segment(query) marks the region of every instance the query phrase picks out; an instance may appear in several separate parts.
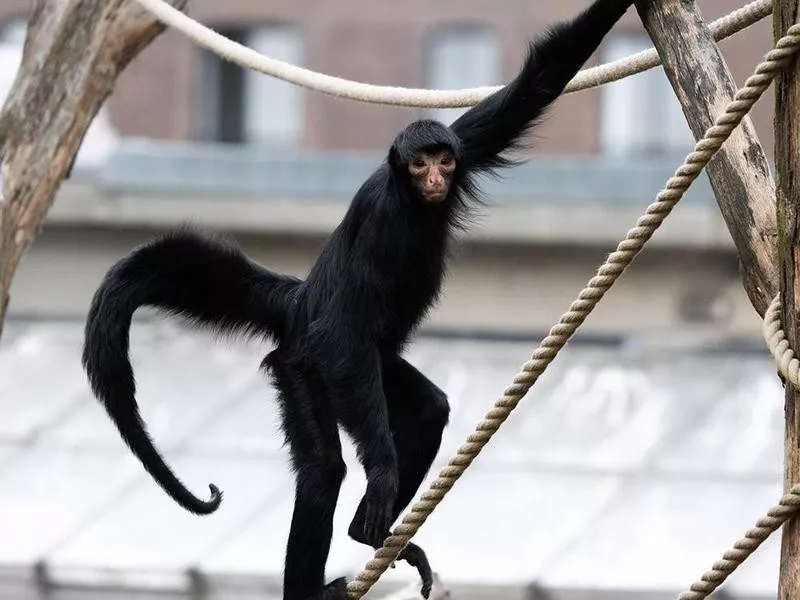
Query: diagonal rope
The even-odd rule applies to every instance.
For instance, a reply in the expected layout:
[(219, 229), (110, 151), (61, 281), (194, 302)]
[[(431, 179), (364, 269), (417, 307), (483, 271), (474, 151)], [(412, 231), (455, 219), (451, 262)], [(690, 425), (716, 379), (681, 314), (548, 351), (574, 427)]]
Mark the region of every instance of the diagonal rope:
[(601, 267), (569, 309), (552, 329), (508, 388), (454, 457), (395, 529), (357, 577), (347, 585), (350, 598), (359, 600), (386, 570), (505, 421), (513, 410), (624, 271), (632, 262), (724, 142), (731, 134), (781, 70), (800, 49), (800, 24), (794, 24), (766, 56), (740, 90), (686, 159), (633, 228)]
[[(412, 107), (447, 108), (472, 106), (503, 86), (493, 86), (453, 90), (439, 90), (376, 85), (353, 81), (313, 71), (263, 55), (214, 31), (176, 9), (163, 0), (135, 0), (165, 24), (179, 31), (197, 44), (236, 64), (318, 92), (363, 102)], [(615, 62), (583, 70), (566, 86), (565, 93), (580, 91), (624, 78), (662, 64), (656, 50), (652, 48)], [(773, 0), (756, 0), (712, 23), (709, 27), (716, 42), (727, 38), (764, 18), (772, 12)]]
[(720, 561), (715, 562), (711, 570), (703, 574), (701, 579), (691, 585), (689, 590), (680, 594), (677, 600), (703, 600), (713, 593), (728, 577), (735, 570), (773, 533), (800, 510), (800, 485), (796, 485), (780, 499), (779, 504), (769, 510), (766, 516), (758, 520), (755, 527), (747, 532), (744, 537), (735, 543), (732, 549), (726, 552)]

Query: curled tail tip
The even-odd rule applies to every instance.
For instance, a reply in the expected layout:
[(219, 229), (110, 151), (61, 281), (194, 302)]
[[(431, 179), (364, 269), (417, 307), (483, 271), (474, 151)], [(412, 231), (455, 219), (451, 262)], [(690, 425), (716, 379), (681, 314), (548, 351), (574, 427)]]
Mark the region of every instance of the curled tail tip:
[(209, 487), (211, 495), (210, 499), (204, 503), (207, 507), (203, 514), (210, 514), (216, 511), (219, 507), (222, 501), (223, 493), (216, 485), (212, 483)]
[(219, 504), (222, 499), (223, 493), (215, 484), (211, 483), (209, 487), (212, 497), (210, 501)]
[(173, 495), (173, 498), (184, 508), (190, 512), (197, 515), (208, 515), (214, 513), (219, 507), (221, 503), (223, 494), (215, 484), (209, 484), (211, 495), (209, 499), (204, 501), (194, 497), (190, 499), (179, 499)]

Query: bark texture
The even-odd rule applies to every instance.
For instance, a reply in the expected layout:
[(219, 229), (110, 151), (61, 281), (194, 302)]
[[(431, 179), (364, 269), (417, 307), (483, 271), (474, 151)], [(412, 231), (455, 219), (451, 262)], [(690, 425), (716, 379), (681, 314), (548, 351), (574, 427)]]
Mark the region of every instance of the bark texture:
[[(61, 182), (70, 169), (85, 134), (92, 120), (112, 90), (119, 75), (136, 55), (163, 30), (163, 26), (131, 0), (33, 0), (22, 64), (12, 89), (0, 113), (0, 290), (0, 335), (5, 319), (13, 276), (24, 252), (39, 230)], [(187, 0), (169, 0), (174, 7), (183, 8)]]
[[(750, 118), (746, 116), (742, 123), (713, 158), (706, 170), (718, 204), (728, 229), (737, 248), (744, 287), (754, 308), (762, 316), (778, 289), (779, 274), (776, 255), (777, 235), (775, 208), (775, 188), (767, 159)], [(665, 72), (677, 96), (695, 139), (700, 139), (734, 97), (737, 87), (722, 54), (700, 12), (696, 3), (683, 0), (637, 0), (636, 6), (662, 60)]]
[[(779, 76), (776, 82), (775, 151), (777, 175), (778, 249), (782, 303), (782, 319), (787, 338), (792, 348), (798, 350), (799, 333), (798, 302), (800, 298), (800, 159), (800, 70), (798, 61), (794, 60)], [(796, 517), (786, 523), (782, 530), (780, 575), (778, 600), (795, 600), (800, 597), (800, 520)], [(785, 394), (785, 450), (784, 483), (787, 490), (800, 480), (800, 392), (787, 383)], [(785, 34), (786, 30), (797, 21), (799, 2), (795, 0), (776, 0), (774, 7), (774, 32), (777, 39)]]

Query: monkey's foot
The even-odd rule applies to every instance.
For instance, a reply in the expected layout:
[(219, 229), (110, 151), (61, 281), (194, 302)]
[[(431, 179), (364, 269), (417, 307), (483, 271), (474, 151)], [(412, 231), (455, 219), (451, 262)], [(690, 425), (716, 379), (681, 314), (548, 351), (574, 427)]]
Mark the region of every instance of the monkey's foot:
[[(398, 555), (396, 561), (403, 560), (416, 569), (422, 581), (421, 595), (427, 600), (431, 592), (434, 581), (434, 576), (425, 552), (416, 544), (409, 542), (403, 550)], [(384, 540), (392, 534), (387, 528), (376, 543), (370, 543), (365, 537), (364, 532), (366, 523), (359, 521), (358, 514), (351, 524), (348, 532), (351, 538), (356, 541), (370, 546), (376, 549), (382, 547)], [(395, 562), (390, 567), (395, 568)]]
[(409, 542), (397, 557), (398, 560), (404, 560), (411, 566), (417, 568), (420, 577), (422, 581), (421, 595), (427, 600), (431, 592), (434, 580), (433, 573), (425, 552), (418, 545)]

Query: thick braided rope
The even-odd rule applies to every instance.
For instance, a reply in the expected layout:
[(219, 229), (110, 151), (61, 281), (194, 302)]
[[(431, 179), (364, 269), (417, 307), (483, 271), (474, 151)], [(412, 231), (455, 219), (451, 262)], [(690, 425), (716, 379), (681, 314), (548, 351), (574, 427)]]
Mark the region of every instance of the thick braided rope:
[(778, 505), (770, 509), (765, 517), (758, 520), (755, 527), (747, 532), (744, 537), (735, 543), (732, 549), (726, 552), (720, 561), (715, 562), (711, 570), (703, 574), (701, 579), (691, 585), (688, 591), (682, 593), (678, 596), (678, 600), (703, 600), (713, 593), (766, 539), (800, 510), (800, 485), (796, 485), (782, 497)]
[(454, 457), (395, 529), (357, 577), (348, 584), (349, 598), (360, 599), (396, 559), (398, 555), (508, 417), (512, 411), (619, 277), (631, 263), (720, 147), (742, 120), (780, 71), (800, 49), (800, 25), (795, 24), (766, 56), (726, 108), (664, 188), (613, 253), (608, 258), (569, 309), (552, 329), (508, 388)]
[(780, 312), (781, 308), (780, 295), (778, 294), (772, 301), (765, 314), (763, 322), (763, 332), (764, 338), (781, 374), (796, 388), (800, 388), (800, 360), (797, 359), (793, 350), (790, 346), (782, 326)]
[[(376, 85), (353, 81), (316, 72), (265, 56), (247, 47), (233, 41), (205, 26), (161, 0), (137, 0), (139, 4), (165, 24), (181, 32), (197, 44), (236, 64), (318, 92), (368, 103), (388, 104), (398, 106), (439, 108), (472, 106), (503, 86), (493, 86), (454, 90), (438, 90)], [(656, 51), (652, 48), (625, 59), (581, 71), (567, 86), (565, 93), (591, 88), (641, 72), (659, 65), (660, 61)], [(757, 0), (710, 24), (710, 29), (716, 41), (726, 38), (764, 18), (772, 12), (772, 0)]]

